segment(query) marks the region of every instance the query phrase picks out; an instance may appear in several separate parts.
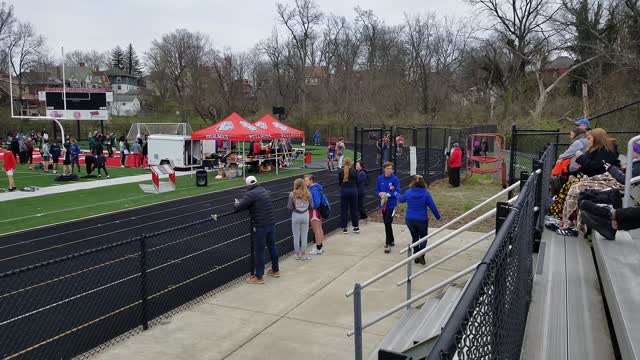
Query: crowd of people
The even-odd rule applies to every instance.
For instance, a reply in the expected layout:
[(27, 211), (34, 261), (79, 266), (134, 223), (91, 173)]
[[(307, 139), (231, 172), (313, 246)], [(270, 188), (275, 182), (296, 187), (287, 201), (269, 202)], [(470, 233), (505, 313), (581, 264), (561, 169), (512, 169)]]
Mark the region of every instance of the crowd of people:
[(633, 159), (628, 159), (626, 164), (620, 163), (617, 141), (608, 135), (605, 129), (600, 128), (590, 129), (588, 120), (582, 119), (576, 122), (576, 128), (570, 132), (570, 147), (559, 156), (551, 175), (550, 194), (552, 202), (549, 209), (550, 216), (545, 221), (546, 226), (560, 234), (568, 236), (585, 236), (589, 229), (594, 229), (610, 240), (614, 240), (616, 231), (621, 228), (626, 230), (640, 226), (640, 210), (636, 208), (622, 209), (622, 193), (624, 189), (625, 179), (624, 169), (631, 165), (633, 178), (640, 175), (640, 144), (635, 144), (633, 148)]
[[(428, 210), (440, 221), (440, 214), (428, 190), (425, 180), (419, 175), (414, 176), (408, 190), (402, 193), (399, 179), (393, 174), (393, 164), (389, 162), (384, 163), (384, 173), (377, 177), (374, 189), (369, 189), (369, 177), (364, 162), (358, 161), (354, 164), (351, 158), (345, 157), (337, 177), (337, 182), (340, 189), (340, 224), (343, 234), (349, 234), (349, 220), (354, 234), (360, 234), (359, 222), (369, 217), (364, 206), (364, 199), (370, 191), (375, 191), (375, 197), (379, 199), (379, 208), (382, 212), (385, 231), (384, 253), (390, 253), (395, 243), (393, 221), (398, 203), (407, 203), (405, 222), (414, 243), (428, 235)], [(311, 260), (311, 255), (320, 255), (324, 253), (323, 244), (324, 235), (323, 222), (331, 216), (330, 204), (321, 184), (317, 183), (314, 174), (307, 174), (303, 178), (295, 179), (286, 207), (291, 211), (291, 222), (295, 259), (303, 261)], [(247, 191), (243, 198), (235, 200), (234, 207), (237, 211), (249, 210), (253, 226), (255, 249), (255, 272), (246, 281), (252, 284), (264, 284), (265, 264), (265, 246), (271, 258), (271, 268), (266, 271), (267, 276), (280, 277), (279, 257), (276, 245), (276, 235), (273, 203), (269, 191), (259, 185), (255, 176), (250, 176), (245, 179)], [(315, 244), (307, 254), (309, 227), (313, 233)], [(425, 265), (426, 259), (422, 256), (415, 259), (415, 263)], [(415, 247), (414, 252), (421, 251), (426, 246), (426, 242)]]

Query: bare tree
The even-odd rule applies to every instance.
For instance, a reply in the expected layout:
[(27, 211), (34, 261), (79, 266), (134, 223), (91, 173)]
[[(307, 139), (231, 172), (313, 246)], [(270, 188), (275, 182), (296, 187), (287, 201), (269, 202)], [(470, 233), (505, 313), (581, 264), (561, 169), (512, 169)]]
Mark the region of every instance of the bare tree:
[(33, 27), (30, 23), (18, 23), (8, 42), (8, 51), (11, 69), (18, 80), (18, 98), (22, 100), (23, 88), (23, 76), (25, 72), (30, 70), (38, 65), (45, 52), (45, 42), (44, 37), (36, 33)]
[(95, 50), (90, 50), (86, 51), (80, 50), (75, 50), (65, 54), (65, 61), (67, 65), (76, 66), (83, 64), (95, 70), (106, 70), (110, 65), (110, 55), (108, 51), (102, 52)]
[(292, 46), (296, 55), (296, 62), (293, 66), (298, 88), (299, 95), (301, 100), (302, 114), (302, 120), (304, 120), (306, 112), (306, 79), (307, 63), (315, 64), (315, 59), (314, 46), (317, 39), (316, 26), (319, 25), (323, 15), (313, 0), (295, 0), (295, 6), (291, 8), (283, 4), (277, 4), (277, 11), (280, 22), (286, 29), (290, 35)]

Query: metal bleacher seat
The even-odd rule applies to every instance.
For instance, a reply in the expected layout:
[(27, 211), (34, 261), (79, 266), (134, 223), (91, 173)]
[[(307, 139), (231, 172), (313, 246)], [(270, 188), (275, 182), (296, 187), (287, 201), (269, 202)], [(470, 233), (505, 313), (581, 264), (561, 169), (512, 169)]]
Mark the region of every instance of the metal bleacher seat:
[(535, 271), (532, 296), (521, 359), (594, 359), (614, 359), (614, 353), (599, 284), (598, 277), (590, 246), (587, 240), (574, 237), (567, 237), (548, 231), (544, 231)]
[(622, 359), (635, 359), (640, 358), (640, 288), (637, 283), (640, 276), (640, 230), (635, 230), (628, 232), (619, 230), (614, 241), (605, 240), (599, 233), (594, 232), (593, 241), (594, 250), (603, 287), (603, 292), (606, 299), (618, 345)]

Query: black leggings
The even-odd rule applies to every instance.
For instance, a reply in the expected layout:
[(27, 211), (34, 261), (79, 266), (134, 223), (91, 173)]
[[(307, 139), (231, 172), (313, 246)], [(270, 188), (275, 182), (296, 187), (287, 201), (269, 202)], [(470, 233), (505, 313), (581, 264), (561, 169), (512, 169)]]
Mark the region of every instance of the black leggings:
[(368, 215), (364, 206), (364, 199), (367, 193), (363, 192), (358, 192), (358, 207), (359, 211), (360, 219), (363, 220), (368, 218)]
[(358, 208), (358, 193), (356, 187), (342, 187), (341, 190), (341, 226), (343, 229), (347, 228), (349, 215), (350, 216), (353, 228), (358, 228), (359, 213)]

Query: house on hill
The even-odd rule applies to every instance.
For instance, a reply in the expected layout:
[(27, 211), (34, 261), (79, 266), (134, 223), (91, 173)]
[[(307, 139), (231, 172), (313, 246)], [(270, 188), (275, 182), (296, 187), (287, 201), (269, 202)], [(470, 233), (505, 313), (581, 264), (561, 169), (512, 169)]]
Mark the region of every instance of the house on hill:
[(111, 115), (120, 116), (135, 116), (140, 112), (141, 106), (139, 81), (137, 77), (117, 68), (111, 68), (105, 72), (106, 76), (108, 77), (113, 95), (113, 101), (110, 110)]
[(549, 77), (556, 78), (562, 75), (568, 71), (574, 64), (575, 60), (570, 57), (566, 56), (559, 56), (552, 61), (548, 63), (544, 66), (543, 73), (544, 75)]

